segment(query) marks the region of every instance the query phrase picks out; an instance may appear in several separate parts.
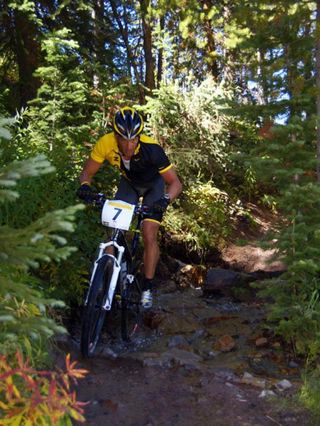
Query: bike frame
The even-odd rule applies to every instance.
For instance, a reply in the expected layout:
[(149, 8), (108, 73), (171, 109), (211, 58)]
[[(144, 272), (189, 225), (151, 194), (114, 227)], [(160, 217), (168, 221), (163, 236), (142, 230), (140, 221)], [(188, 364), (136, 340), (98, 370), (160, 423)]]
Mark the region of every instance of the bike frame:
[[(123, 233), (120, 229), (115, 229), (114, 233), (110, 241), (99, 244), (99, 250), (97, 258), (96, 258), (90, 280), (89, 287), (85, 302), (86, 306), (88, 302), (89, 292), (99, 263), (104, 256), (106, 256), (112, 260), (113, 264), (113, 271), (105, 303), (102, 308), (107, 311), (111, 310), (114, 294), (117, 284), (121, 267), (121, 262), (125, 251), (131, 265), (133, 257), (137, 249), (139, 241), (139, 232), (143, 218), (143, 214), (141, 211), (141, 205), (138, 205), (138, 220), (134, 231), (135, 233), (131, 243), (131, 251), (129, 248)], [(134, 275), (127, 272), (126, 281), (131, 284), (134, 280)], [(116, 256), (105, 251), (109, 247), (115, 247), (117, 253)], [(124, 246), (118, 243), (121, 235), (124, 242)]]

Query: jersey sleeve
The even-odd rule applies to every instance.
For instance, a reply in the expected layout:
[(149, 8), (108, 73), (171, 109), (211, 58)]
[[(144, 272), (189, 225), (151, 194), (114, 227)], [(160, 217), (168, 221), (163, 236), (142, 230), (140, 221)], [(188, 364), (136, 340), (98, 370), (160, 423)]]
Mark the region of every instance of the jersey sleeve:
[(153, 157), (153, 161), (156, 166), (158, 169), (160, 174), (164, 173), (172, 167), (172, 165), (165, 152), (161, 146), (159, 145), (153, 145), (153, 151), (154, 149)]
[(106, 157), (104, 146), (104, 144), (103, 137), (99, 139), (94, 146), (91, 152), (91, 158), (95, 161), (99, 163), (103, 163), (105, 161)]

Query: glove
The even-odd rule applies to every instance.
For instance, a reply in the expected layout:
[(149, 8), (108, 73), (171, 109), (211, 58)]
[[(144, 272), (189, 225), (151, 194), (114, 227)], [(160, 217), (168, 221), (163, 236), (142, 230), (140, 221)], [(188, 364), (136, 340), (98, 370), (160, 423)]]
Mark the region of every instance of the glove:
[(159, 200), (155, 201), (152, 207), (154, 212), (157, 213), (164, 213), (166, 210), (170, 202), (170, 199), (168, 195), (166, 194), (164, 194)]
[(82, 200), (86, 202), (88, 202), (92, 201), (93, 197), (93, 191), (90, 185), (85, 183), (81, 185), (76, 192), (77, 196)]

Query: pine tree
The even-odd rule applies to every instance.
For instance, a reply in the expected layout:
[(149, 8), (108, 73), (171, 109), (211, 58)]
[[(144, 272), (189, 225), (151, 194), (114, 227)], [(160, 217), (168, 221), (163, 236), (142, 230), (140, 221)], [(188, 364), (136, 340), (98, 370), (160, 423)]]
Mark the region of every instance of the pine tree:
[[(0, 352), (13, 355), (16, 348), (25, 351), (33, 359), (38, 355), (43, 355), (42, 350), (37, 354), (40, 346), (45, 344), (54, 333), (65, 331), (62, 327), (58, 325), (47, 314), (47, 308), (57, 306), (63, 306), (62, 302), (45, 298), (41, 289), (41, 284), (32, 273), (41, 263), (53, 261), (57, 262), (69, 256), (77, 248), (66, 246), (65, 232), (72, 232), (74, 228), (73, 222), (77, 211), (84, 206), (79, 205), (60, 210), (54, 211), (23, 227), (17, 229), (6, 225), (6, 214), (1, 214), (0, 223)], [(22, 161), (16, 161), (0, 168), (0, 205), (12, 204), (18, 201), (20, 195), (15, 189), (19, 180), (23, 178), (40, 177), (55, 170), (43, 155), (38, 156)], [(0, 135), (1, 139), (9, 137), (8, 132), (5, 128), (6, 120), (1, 121)], [(2, 207), (1, 212), (5, 211)]]

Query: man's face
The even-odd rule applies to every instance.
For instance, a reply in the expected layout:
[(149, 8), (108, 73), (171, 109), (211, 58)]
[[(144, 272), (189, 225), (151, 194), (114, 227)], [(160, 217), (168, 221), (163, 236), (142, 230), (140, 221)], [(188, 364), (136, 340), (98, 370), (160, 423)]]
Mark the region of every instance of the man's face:
[(116, 138), (118, 146), (120, 151), (126, 159), (130, 159), (133, 156), (138, 143), (139, 137), (136, 137), (132, 139), (128, 140), (123, 138), (119, 135), (116, 134)]

